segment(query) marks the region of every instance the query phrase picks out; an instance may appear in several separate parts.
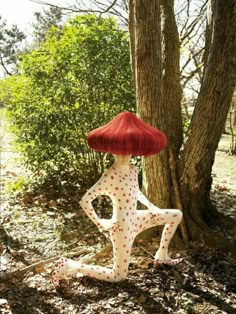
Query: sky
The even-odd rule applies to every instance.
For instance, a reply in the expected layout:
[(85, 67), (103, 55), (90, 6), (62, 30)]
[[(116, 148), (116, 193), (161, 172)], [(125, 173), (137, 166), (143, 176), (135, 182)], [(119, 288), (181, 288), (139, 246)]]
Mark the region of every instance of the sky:
[(8, 26), (9, 26), (16, 23), (19, 28), (19, 29), (27, 33), (29, 33), (28, 32), (30, 28), (30, 23), (33, 21), (34, 17), (33, 15), (35, 11), (39, 11), (43, 7), (38, 4), (31, 2), (28, 0), (0, 0), (0, 14), (3, 20), (6, 20)]
[[(16, 24), (20, 30), (24, 32), (27, 36), (27, 40), (30, 40), (32, 33), (32, 27), (31, 25), (34, 20), (34, 12), (39, 11), (46, 7), (28, 0), (0, 0), (0, 15), (2, 19), (6, 21), (7, 27), (10, 27), (12, 24)], [(49, 0), (46, 2), (50, 2), (56, 4), (61, 3), (64, 1), (60, 0)], [(0, 78), (4, 77), (4, 74), (1, 67), (0, 69)]]
[[(39, 11), (41, 11), (43, 7), (46, 8), (46, 7), (28, 0), (0, 0), (0, 15), (4, 21), (5, 19), (9, 27), (12, 24), (17, 24), (17, 25), (21, 31), (25, 32), (26, 34), (30, 34), (31, 28), (30, 24), (31, 24), (34, 19), (34, 12)], [(62, 0), (48, 0), (47, 2), (50, 3), (55, 4), (66, 3)]]

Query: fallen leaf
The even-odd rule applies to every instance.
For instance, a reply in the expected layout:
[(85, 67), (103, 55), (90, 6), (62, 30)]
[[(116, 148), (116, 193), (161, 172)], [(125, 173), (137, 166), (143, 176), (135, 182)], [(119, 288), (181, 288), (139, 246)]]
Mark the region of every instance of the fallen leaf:
[(39, 266), (35, 268), (36, 273), (41, 273), (45, 271), (45, 269), (44, 265), (39, 265)]
[(58, 203), (54, 200), (50, 200), (48, 203), (49, 206), (51, 207), (55, 207), (57, 204)]
[(147, 299), (144, 295), (141, 295), (138, 299), (137, 297), (137, 301), (140, 303), (142, 303), (146, 302), (146, 298)]

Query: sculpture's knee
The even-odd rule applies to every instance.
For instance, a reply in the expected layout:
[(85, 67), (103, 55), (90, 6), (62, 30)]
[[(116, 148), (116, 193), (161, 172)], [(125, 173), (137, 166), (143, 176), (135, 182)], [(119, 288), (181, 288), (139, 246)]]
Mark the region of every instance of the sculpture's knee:
[(183, 215), (182, 211), (178, 210), (176, 210), (176, 214), (177, 216), (176, 217), (178, 224), (181, 222)]
[(171, 210), (171, 219), (173, 222), (173, 224), (179, 224), (181, 222), (183, 215), (182, 211), (181, 211), (177, 209), (173, 210)]

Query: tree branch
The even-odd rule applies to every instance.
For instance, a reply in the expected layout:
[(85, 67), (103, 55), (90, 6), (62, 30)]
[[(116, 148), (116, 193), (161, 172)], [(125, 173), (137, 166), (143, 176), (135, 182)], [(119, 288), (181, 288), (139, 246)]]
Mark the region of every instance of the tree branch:
[(99, 18), (101, 15), (102, 14), (103, 14), (107, 12), (112, 8), (113, 8), (117, 1), (118, 0), (114, 0), (111, 5), (107, 7), (108, 8), (104, 10), (103, 13), (100, 14)]
[[(50, 6), (52, 7), (59, 8), (65, 11), (75, 12), (88, 13), (98, 13), (100, 14), (99, 17), (103, 14), (108, 12), (114, 7), (117, 2), (117, 0), (114, 0), (107, 8), (103, 10), (89, 9), (85, 9), (78, 7), (75, 6), (67, 7), (54, 4), (41, 0), (28, 0), (28, 1), (42, 5)], [(97, 2), (97, 4), (104, 5), (104, 4)], [(76, 3), (78, 4), (77, 0)]]
[(194, 77), (196, 73), (198, 73), (199, 70), (200, 72), (200, 66), (193, 71), (191, 73), (189, 76), (182, 76), (181, 79), (182, 81), (185, 77), (186, 80), (182, 83), (182, 87), (185, 88), (186, 84)]
[[(206, 11), (206, 9), (207, 1), (205, 1), (197, 15), (195, 19), (187, 26), (189, 19), (188, 17), (182, 28), (180, 31), (181, 42), (183, 42), (191, 33), (204, 15)], [(185, 33), (184, 35), (184, 31), (186, 29)]]
[(9, 72), (5, 65), (5, 63), (4, 63), (2, 55), (0, 53), (0, 63), (4, 70), (7, 75), (11, 76), (12, 74), (13, 73)]
[(39, 272), (44, 271), (44, 266), (55, 261), (63, 256), (70, 257), (78, 256), (84, 254), (90, 253), (93, 251), (88, 249), (87, 249), (83, 249), (77, 252), (66, 253), (66, 254), (55, 256), (35, 263), (21, 269), (16, 271), (15, 273), (22, 274), (23, 274), (30, 271), (35, 272)]
[(181, 71), (181, 75), (182, 74), (187, 65), (191, 62), (192, 58), (191, 60), (191, 56), (193, 59), (196, 58), (200, 53), (201, 55), (201, 52), (205, 49), (203, 48), (202, 48), (199, 50), (194, 54), (193, 55), (191, 51), (191, 53), (188, 60), (186, 62), (182, 67)]
[(49, 6), (62, 9), (62, 10), (72, 12), (90, 13), (98, 13), (102, 14), (104, 12), (100, 10), (85, 9), (73, 7), (66, 7), (53, 4), (44, 1), (38, 0), (28, 0), (28, 1), (42, 5)]

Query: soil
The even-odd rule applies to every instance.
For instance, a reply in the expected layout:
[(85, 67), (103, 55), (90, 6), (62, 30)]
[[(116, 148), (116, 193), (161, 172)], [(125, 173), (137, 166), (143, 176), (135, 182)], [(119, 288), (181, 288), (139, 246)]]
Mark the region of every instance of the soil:
[[(3, 119), (1, 145), (1, 177), (0, 240), (0, 313), (34, 314), (39, 313), (79, 313), (83, 314), (104, 313), (148, 313), (152, 314), (171, 313), (194, 313), (205, 314), (236, 313), (236, 263), (231, 255), (206, 247), (203, 243), (189, 245), (187, 249), (178, 252), (171, 250), (172, 255), (180, 255), (184, 258), (183, 262), (175, 266), (162, 266), (156, 269), (153, 265), (153, 257), (158, 247), (158, 235), (147, 241), (140, 239), (136, 241), (132, 251), (132, 258), (127, 279), (120, 283), (112, 284), (86, 277), (75, 277), (61, 281), (60, 286), (56, 288), (51, 281), (50, 273), (53, 263), (48, 262), (35, 267), (30, 271), (24, 270), (28, 266), (44, 260), (73, 252), (74, 260), (84, 256), (90, 257), (90, 263), (97, 263), (108, 266), (112, 264), (112, 257), (109, 249), (99, 256), (91, 257), (93, 253), (99, 251), (110, 243), (104, 235), (100, 233), (78, 206), (74, 199), (49, 199), (41, 195), (34, 196), (29, 192), (20, 192), (21, 182), (25, 182), (30, 175), (22, 165), (20, 155), (12, 144), (14, 139), (12, 135), (4, 130)], [(236, 156), (229, 156), (227, 152), (230, 144), (230, 135), (223, 135), (217, 152), (212, 174), (213, 178), (212, 197), (218, 208), (227, 215), (235, 219), (236, 199)]]

